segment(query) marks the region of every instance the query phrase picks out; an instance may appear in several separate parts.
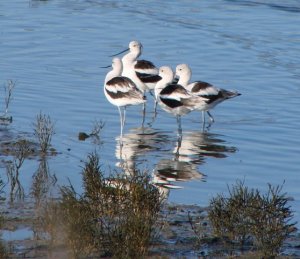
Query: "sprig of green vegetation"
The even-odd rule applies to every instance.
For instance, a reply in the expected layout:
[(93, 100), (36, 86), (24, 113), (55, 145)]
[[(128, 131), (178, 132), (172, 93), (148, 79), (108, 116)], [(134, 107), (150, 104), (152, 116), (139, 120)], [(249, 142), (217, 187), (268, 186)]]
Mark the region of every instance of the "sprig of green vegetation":
[(108, 256), (116, 258), (141, 258), (146, 255), (155, 231), (155, 227), (158, 222), (159, 213), (161, 206), (161, 199), (159, 191), (155, 186), (151, 184), (149, 175), (143, 172), (137, 171), (131, 176), (122, 175), (115, 173), (110, 177), (105, 177), (103, 172), (100, 167), (99, 158), (95, 152), (89, 155), (82, 172), (83, 180), (83, 187), (84, 191), (82, 195), (77, 194), (72, 186), (65, 186), (61, 188), (62, 197), (61, 201), (55, 205), (52, 204), (52, 210), (55, 214), (47, 212), (46, 228), (52, 235), (53, 240), (57, 240), (63, 236), (61, 242), (65, 243), (70, 249), (75, 257), (88, 256)]
[(34, 135), (37, 137), (41, 150), (42, 153), (46, 154), (51, 144), (52, 137), (55, 132), (54, 129), (54, 124), (51, 119), (49, 115), (46, 115), (41, 113), (36, 116), (36, 121), (34, 124)]
[(240, 244), (242, 251), (244, 246), (253, 244), (254, 248), (258, 249), (266, 258), (275, 257), (278, 253), (285, 239), (296, 230), (295, 223), (290, 223), (293, 216), (290, 206), (287, 205), (290, 200), (286, 193), (282, 193), (282, 189), (283, 185), (275, 187), (269, 184), (267, 193), (263, 194), (257, 189), (250, 189), (244, 185), (244, 182), (239, 181), (231, 188), (228, 187), (229, 197), (220, 194), (210, 200), (209, 218), (216, 236), (224, 240), (228, 240), (234, 244)]

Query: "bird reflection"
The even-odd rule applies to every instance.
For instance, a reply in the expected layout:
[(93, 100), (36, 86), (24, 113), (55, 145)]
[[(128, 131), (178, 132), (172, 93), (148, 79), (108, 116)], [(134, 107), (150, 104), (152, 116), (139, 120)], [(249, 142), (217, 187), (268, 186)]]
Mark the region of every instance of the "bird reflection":
[(173, 152), (178, 156), (180, 161), (190, 162), (194, 164), (202, 164), (207, 157), (222, 158), (227, 157), (227, 153), (232, 153), (236, 152), (236, 148), (231, 146), (227, 146), (225, 141), (220, 138), (223, 136), (207, 132), (192, 131), (190, 132), (186, 132), (182, 137), (178, 139), (177, 144)]
[[(131, 175), (136, 169), (136, 165), (143, 162), (147, 160), (144, 154), (151, 152), (157, 152), (163, 150), (165, 145), (171, 141), (166, 133), (156, 131), (155, 129), (149, 128), (137, 128), (131, 130), (130, 133), (125, 134), (122, 136), (122, 140), (121, 144), (118, 137), (116, 140), (117, 144), (115, 153), (116, 157), (119, 161), (117, 164), (117, 166), (122, 168), (126, 174)], [(144, 156), (143, 160), (141, 158)]]
[[(137, 165), (147, 161), (146, 153), (154, 152), (158, 153), (166, 150), (168, 145), (171, 144), (171, 139), (165, 132), (157, 131), (152, 128), (139, 128), (137, 129), (133, 129), (127, 134), (123, 135), (122, 139), (122, 143), (120, 143), (118, 137), (116, 140), (117, 145), (116, 148), (116, 156), (119, 161), (117, 164), (122, 169), (124, 173), (130, 176), (134, 175), (137, 171)], [(165, 200), (165, 197), (168, 197), (169, 190), (173, 188), (180, 188), (174, 185), (165, 183), (163, 185), (161, 179), (157, 179), (155, 174), (152, 174), (152, 182), (158, 189), (161, 194), (162, 200)]]
[(198, 166), (204, 163), (207, 157), (223, 158), (227, 157), (227, 153), (232, 153), (236, 152), (236, 148), (227, 146), (225, 145), (225, 141), (220, 138), (220, 135), (213, 134), (206, 132), (194, 131), (196, 132), (187, 132), (177, 138), (176, 146), (173, 151), (173, 157), (169, 159), (161, 159), (157, 164), (155, 170), (155, 180), (157, 184), (166, 188), (171, 189), (180, 188), (180, 186), (176, 185), (176, 182), (196, 180), (206, 181), (206, 175), (198, 170)]
[[(178, 136), (175, 149), (173, 151), (173, 156), (168, 159), (161, 159), (157, 164), (154, 171), (154, 181), (160, 188), (162, 194), (164, 199), (167, 199), (170, 191), (170, 189), (178, 189), (183, 188), (175, 184), (176, 182), (189, 181), (195, 179), (205, 181), (205, 175), (198, 170), (197, 161), (194, 162), (191, 156), (188, 160), (189, 154), (189, 149), (182, 149), (186, 152), (181, 153), (181, 149), (184, 137), (183, 135)], [(191, 149), (192, 153), (196, 152), (195, 150)]]
[[(205, 162), (206, 158), (212, 157), (217, 158), (226, 158), (229, 153), (234, 153), (237, 149), (234, 147), (226, 145), (226, 142), (222, 139), (222, 135), (213, 134), (208, 132), (193, 131), (189, 132), (185, 132), (177, 137), (175, 143), (167, 133), (159, 132), (149, 128), (131, 130), (130, 133), (123, 135), (123, 141), (121, 145), (117, 138), (116, 158), (120, 161), (116, 164), (128, 175), (132, 175), (137, 169), (137, 165), (147, 161), (147, 153), (149, 158), (149, 152), (153, 153), (150, 159), (161, 158), (154, 166), (152, 181), (159, 189), (166, 200), (171, 189), (178, 189), (182, 188), (178, 183), (184, 181), (190, 181), (194, 180), (205, 181), (207, 176), (199, 170), (199, 166)], [(170, 150), (170, 145), (173, 146)]]

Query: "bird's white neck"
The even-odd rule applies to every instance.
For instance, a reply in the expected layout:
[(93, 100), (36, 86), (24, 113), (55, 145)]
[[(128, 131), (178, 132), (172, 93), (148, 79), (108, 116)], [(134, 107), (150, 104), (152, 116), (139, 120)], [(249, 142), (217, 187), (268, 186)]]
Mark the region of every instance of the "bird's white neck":
[(182, 87), (186, 87), (188, 85), (191, 78), (191, 74), (189, 71), (187, 72), (182, 75), (180, 75), (179, 79), (178, 84), (184, 86)]
[(123, 68), (122, 76), (128, 76), (132, 73), (134, 72), (134, 64), (135, 66), (137, 56), (135, 55), (136, 54), (131, 52), (127, 54), (122, 58)]
[(138, 89), (143, 92), (147, 91), (147, 86), (137, 77), (135, 69), (135, 66), (137, 62), (136, 57), (137, 59), (137, 56), (135, 52), (129, 52), (129, 53), (125, 55), (122, 59), (123, 67), (122, 76), (130, 78), (135, 84)]
[(122, 61), (123, 65), (125, 66), (125, 65), (134, 63), (140, 55), (141, 53), (138, 51), (130, 51), (130, 52), (123, 56)]
[(122, 67), (120, 66), (116, 67), (113, 67), (113, 69), (107, 73), (106, 77), (105, 78), (105, 84), (110, 80), (115, 77), (120, 76), (122, 73)]

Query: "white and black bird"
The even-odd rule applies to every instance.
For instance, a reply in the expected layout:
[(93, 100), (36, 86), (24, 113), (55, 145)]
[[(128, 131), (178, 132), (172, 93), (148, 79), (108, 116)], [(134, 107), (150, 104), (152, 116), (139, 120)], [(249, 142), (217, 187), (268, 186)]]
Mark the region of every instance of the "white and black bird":
[(216, 87), (206, 82), (201, 81), (197, 81), (190, 83), (190, 80), (192, 76), (192, 72), (190, 68), (187, 64), (179, 64), (176, 68), (176, 75), (179, 79), (178, 83), (184, 87), (193, 94), (203, 98), (203, 105), (199, 105), (197, 109), (202, 111), (202, 119), (205, 124), (205, 113), (206, 111), (212, 123), (214, 119), (209, 111), (215, 107), (218, 104), (228, 99), (241, 95), (241, 94), (236, 91), (230, 91)]
[(122, 63), (121, 59), (117, 58), (113, 58), (112, 63), (112, 71), (108, 72), (105, 78), (104, 85), (104, 93), (108, 101), (112, 104), (118, 107), (119, 112), (120, 116), (121, 130), (121, 141), (123, 134), (123, 130), (125, 123), (126, 111), (126, 107), (131, 105), (135, 105), (144, 104), (146, 101), (146, 99), (142, 92), (138, 89), (134, 82), (130, 79), (121, 75), (122, 71)]
[[(139, 56), (141, 55), (143, 46), (139, 41), (131, 41), (129, 44), (129, 48), (121, 52), (114, 55), (113, 56), (121, 54), (128, 51), (122, 58), (123, 67), (122, 76), (128, 77), (135, 83), (137, 87), (143, 94), (145, 97), (146, 92), (151, 92), (154, 88), (156, 84), (161, 78), (158, 74), (158, 70), (152, 62), (145, 60), (138, 60)], [(143, 107), (142, 127), (144, 124), (146, 113), (146, 105), (144, 102)], [(156, 102), (154, 110), (156, 111)]]
[(191, 95), (188, 90), (187, 90), (182, 86), (180, 84), (172, 83), (174, 76), (174, 74), (171, 68), (167, 66), (164, 66), (159, 69), (159, 74), (162, 78), (156, 85), (154, 90), (157, 101), (160, 106), (166, 111), (176, 116), (178, 125), (178, 132), (181, 136), (182, 132), (181, 123), (181, 116), (187, 114), (193, 110), (198, 108), (199, 105), (201, 105), (201, 97)]
[(138, 41), (131, 41), (128, 48), (112, 56), (121, 54), (125, 52), (129, 52), (123, 56), (122, 60), (123, 64), (123, 70), (122, 75), (131, 78), (136, 84), (139, 89), (144, 92), (149, 91), (154, 89), (155, 85), (160, 79), (158, 69), (153, 63), (147, 60), (138, 60), (138, 59), (142, 53), (143, 45)]

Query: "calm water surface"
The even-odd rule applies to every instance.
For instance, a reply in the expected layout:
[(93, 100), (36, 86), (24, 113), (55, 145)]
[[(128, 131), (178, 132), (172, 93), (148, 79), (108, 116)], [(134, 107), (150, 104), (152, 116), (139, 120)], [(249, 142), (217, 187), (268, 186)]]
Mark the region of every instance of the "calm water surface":
[[(57, 186), (69, 183), (69, 179), (77, 190), (81, 190), (81, 170), (88, 153), (96, 151), (101, 155), (102, 169), (112, 169), (125, 164), (128, 171), (138, 168), (151, 170), (157, 181), (164, 180), (166, 185), (175, 189), (165, 189), (170, 202), (207, 205), (210, 198), (218, 193), (227, 191), (227, 186), (235, 183), (237, 179), (244, 180), (247, 186), (267, 190), (267, 182), (278, 186), (285, 182), (283, 190), (295, 199), (291, 203), (296, 220), (300, 222), (300, 160), (299, 117), (300, 99), (300, 5), (299, 1), (177, 1), (148, 1), (144, 3), (139, 1), (53, 0), (45, 1), (14, 0), (0, 2), (0, 84), (4, 85), (8, 79), (17, 80), (10, 109), (14, 122), (8, 126), (0, 126), (0, 141), (22, 137), (33, 138), (33, 123), (40, 112), (49, 115), (56, 124), (52, 144), (60, 154), (41, 161), (35, 159), (25, 160), (19, 176), (26, 197), (30, 197), (36, 176), (43, 169), (47, 169), (48, 195), (54, 195)], [(118, 144), (119, 132), (119, 119), (117, 109), (107, 102), (103, 93), (103, 80), (108, 71), (99, 67), (111, 64), (109, 56), (126, 48), (132, 39), (140, 40), (144, 46), (142, 58), (153, 61), (157, 66), (166, 65), (174, 67), (180, 63), (188, 63), (193, 71), (193, 80), (203, 80), (224, 88), (238, 90), (243, 95), (219, 105), (213, 112), (216, 122), (208, 129), (202, 132), (200, 112), (195, 112), (183, 117), (183, 138), (181, 144), (177, 138), (177, 127), (175, 118), (161, 110), (151, 127), (141, 128), (141, 107), (128, 108), (123, 150)], [(101, 145), (94, 139), (78, 141), (78, 133), (82, 131), (89, 133), (92, 129), (94, 122), (102, 120), (106, 124), (101, 133)], [(7, 184), (5, 190), (8, 196), (11, 191), (4, 164), (13, 158), (0, 154), (0, 176)], [(153, 100), (149, 95), (146, 123), (152, 122)], [(4, 107), (4, 89), (0, 87), (0, 107)]]

